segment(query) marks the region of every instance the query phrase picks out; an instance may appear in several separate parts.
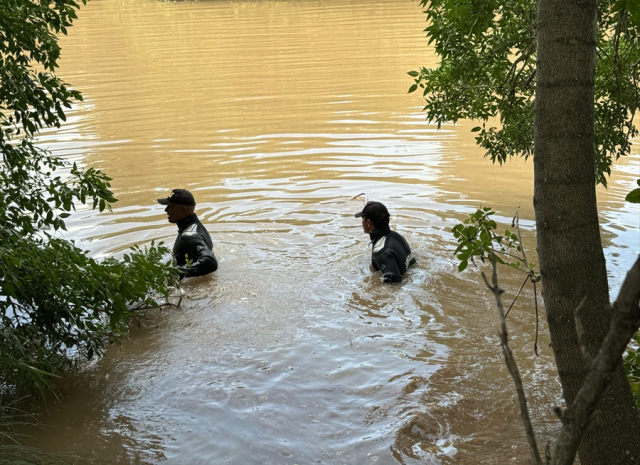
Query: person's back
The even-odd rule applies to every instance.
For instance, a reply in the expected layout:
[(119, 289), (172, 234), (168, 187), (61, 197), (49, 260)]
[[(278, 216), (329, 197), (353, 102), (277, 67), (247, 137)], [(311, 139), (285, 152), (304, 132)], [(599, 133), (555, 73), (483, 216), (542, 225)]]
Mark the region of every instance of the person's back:
[(375, 230), (370, 235), (373, 244), (372, 255), (372, 265), (374, 269), (382, 272), (383, 276), (384, 282), (400, 282), (403, 275), (411, 265), (417, 263), (406, 240), (397, 232), (388, 230), (383, 232)]
[(174, 223), (178, 226), (179, 232), (173, 247), (173, 255), (176, 262), (181, 271), (181, 278), (206, 275), (217, 270), (218, 264), (213, 251), (213, 243), (208, 232), (198, 219), (195, 213), (195, 200), (189, 191), (182, 189), (175, 189), (169, 198), (157, 199), (160, 204), (165, 205), (169, 223)]
[(402, 276), (410, 266), (414, 265), (416, 261), (407, 242), (403, 236), (389, 228), (389, 222), (390, 216), (387, 209), (382, 203), (372, 201), (367, 203), (361, 212), (357, 213), (355, 217), (362, 217), (363, 230), (370, 235), (373, 247), (372, 252), (372, 266), (377, 271), (381, 271), (385, 283), (401, 282)]
[(213, 245), (211, 238), (208, 232), (198, 219), (195, 214), (191, 214), (177, 222), (179, 230), (173, 249), (173, 256), (175, 257), (177, 265), (185, 270), (185, 276), (201, 276), (216, 271), (218, 264), (212, 251)]

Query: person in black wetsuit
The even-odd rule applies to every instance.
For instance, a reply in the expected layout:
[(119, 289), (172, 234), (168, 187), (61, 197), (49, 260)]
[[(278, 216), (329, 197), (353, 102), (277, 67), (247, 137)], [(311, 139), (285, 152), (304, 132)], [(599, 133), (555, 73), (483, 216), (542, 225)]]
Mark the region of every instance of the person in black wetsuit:
[[(167, 206), (165, 210), (169, 222), (177, 224), (179, 231), (173, 249), (173, 255), (181, 272), (180, 278), (205, 275), (217, 270), (218, 264), (213, 252), (213, 245), (210, 235), (194, 213), (196, 203), (192, 194), (184, 189), (173, 189), (171, 197), (157, 199), (158, 203)], [(188, 265), (187, 260), (191, 261)]]
[(356, 219), (362, 217), (362, 224), (364, 232), (369, 234), (373, 245), (372, 256), (372, 266), (377, 271), (381, 271), (385, 283), (394, 283), (401, 282), (402, 276), (408, 268), (416, 263), (409, 246), (405, 239), (399, 233), (390, 230), (389, 225), (390, 216), (386, 206), (379, 202), (368, 201), (362, 211), (355, 214)]

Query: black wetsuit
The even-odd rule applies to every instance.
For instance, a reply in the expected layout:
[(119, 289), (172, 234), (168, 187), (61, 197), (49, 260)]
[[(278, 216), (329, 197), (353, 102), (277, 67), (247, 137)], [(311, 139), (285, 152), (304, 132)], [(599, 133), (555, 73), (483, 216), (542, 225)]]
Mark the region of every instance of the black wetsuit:
[[(217, 270), (218, 264), (213, 252), (213, 244), (210, 236), (206, 229), (200, 222), (195, 214), (191, 214), (177, 222), (179, 233), (173, 248), (173, 255), (178, 265), (182, 271), (181, 278), (195, 276), (202, 276)], [(187, 259), (191, 261), (191, 265), (187, 266)]]
[(401, 282), (402, 276), (410, 266), (416, 263), (409, 246), (405, 239), (398, 233), (387, 228), (382, 230), (377, 229), (370, 232), (370, 237), (373, 245), (372, 256), (372, 265), (374, 269), (382, 272), (385, 283)]

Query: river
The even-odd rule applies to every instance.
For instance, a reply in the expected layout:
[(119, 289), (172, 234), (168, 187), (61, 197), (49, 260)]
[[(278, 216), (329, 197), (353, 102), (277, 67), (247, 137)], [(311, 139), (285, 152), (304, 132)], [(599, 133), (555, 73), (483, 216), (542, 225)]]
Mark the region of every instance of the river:
[[(56, 154), (107, 171), (119, 200), (110, 214), (83, 209), (69, 219), (67, 236), (97, 257), (123, 253), (129, 246), (161, 239), (170, 245), (177, 232), (154, 199), (168, 196), (171, 188), (186, 187), (196, 195), (198, 215), (211, 233), (221, 268), (212, 276), (184, 281), (187, 299), (179, 309), (168, 308), (146, 313), (122, 344), (60, 385), (59, 399), (34, 412), (45, 427), (30, 430), (34, 444), (49, 452), (75, 454), (68, 461), (77, 464), (445, 464), (528, 464), (529, 455), (511, 381), (500, 355), (493, 301), (474, 269), (457, 273), (451, 227), (480, 206), (492, 206), (505, 228), (520, 201), (524, 241), (534, 255), (532, 161), (512, 160), (502, 167), (492, 165), (475, 145), (469, 122), (437, 128), (425, 122), (420, 95), (406, 93), (412, 81), (406, 72), (438, 63), (422, 32), (427, 25), (418, 3), (406, 0), (292, 0), (169, 2), (150, 0), (90, 0), (63, 41), (60, 75), (85, 95), (61, 129), (43, 133), (38, 142)], [(543, 441), (553, 436), (558, 424), (550, 409), (562, 402), (545, 323), (540, 324), (540, 357), (533, 353), (535, 322), (532, 289), (526, 289), (509, 317), (513, 347), (522, 372), (534, 422)], [(613, 295), (640, 249), (638, 209), (622, 200), (640, 175), (640, 158), (635, 147), (633, 156), (617, 165), (608, 190), (598, 189), (602, 228)], [(394, 226), (411, 244), (418, 263), (399, 286), (382, 285), (380, 275), (371, 272), (369, 242), (354, 214), (363, 203), (349, 198), (361, 192), (388, 205)], [(520, 274), (504, 269), (500, 278), (510, 297), (520, 285)]]

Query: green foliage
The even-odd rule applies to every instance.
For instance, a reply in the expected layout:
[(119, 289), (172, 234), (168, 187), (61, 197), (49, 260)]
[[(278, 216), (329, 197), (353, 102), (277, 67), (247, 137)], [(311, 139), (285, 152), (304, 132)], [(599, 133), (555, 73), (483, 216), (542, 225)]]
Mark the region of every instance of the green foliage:
[(101, 355), (109, 338), (116, 341), (126, 329), (132, 303), (143, 301), (150, 305), (157, 305), (152, 295), (167, 295), (171, 286), (177, 283), (177, 272), (164, 257), (170, 252), (162, 244), (143, 249), (136, 247), (121, 260), (110, 258), (100, 261), (94, 260), (71, 242), (58, 238), (58, 231), (66, 229), (64, 220), (80, 205), (88, 204), (102, 212), (116, 201), (110, 189), (110, 178), (94, 168), (83, 169), (54, 156), (34, 145), (32, 137), (44, 127), (58, 127), (65, 118), (64, 110), (75, 100), (81, 100), (80, 94), (56, 77), (54, 73), (60, 53), (56, 34), (65, 34), (75, 18), (79, 5), (71, 0), (42, 1), (16, 0), (0, 0), (0, 152), (2, 156), (0, 167), (0, 335), (0, 381), (19, 390), (44, 390), (51, 374), (62, 373), (80, 359)]
[[(428, 19), (427, 37), (442, 60), (437, 68), (409, 72), (415, 81), (408, 92), (421, 89), (426, 102), (427, 119), (438, 124), (466, 119), (479, 120), (481, 125), (472, 129), (476, 134), (476, 142), (493, 162), (503, 163), (512, 156), (533, 156), (533, 137), (536, 58), (536, 22), (537, 1), (524, 0), (420, 0)], [(596, 179), (605, 186), (614, 161), (630, 152), (630, 139), (639, 134), (632, 119), (640, 107), (640, 26), (638, 2), (631, 0), (604, 0), (599, 3), (599, 14), (595, 95)]]
[[(462, 273), (468, 266), (469, 262), (476, 265), (475, 261), (476, 257), (483, 263), (490, 261), (493, 255), (497, 263), (506, 264), (529, 275), (523, 284), (524, 285), (528, 279), (535, 283), (540, 280), (540, 276), (535, 273), (535, 264), (530, 262), (526, 265), (524, 256), (521, 245), (519, 235), (507, 229), (503, 235), (496, 234), (497, 224), (491, 217), (496, 213), (491, 208), (485, 207), (469, 215), (469, 218), (452, 228), (452, 232), (458, 243), (455, 253), (459, 262), (458, 271)], [(633, 337), (627, 349), (627, 353), (624, 358), (624, 367), (639, 409), (640, 407), (640, 331)], [(517, 213), (511, 227), (517, 227)], [(519, 291), (514, 300), (519, 296)], [(537, 355), (537, 344), (535, 349)]]
[[(3, 279), (0, 289), (4, 298), (0, 305), (1, 312), (0, 353), (47, 373), (62, 373), (80, 357), (88, 359), (102, 354), (109, 336), (115, 341), (125, 332), (130, 314), (129, 304), (143, 301), (152, 306), (158, 305), (149, 292), (153, 290), (167, 297), (174, 272), (172, 265), (161, 260), (168, 250), (154, 245), (145, 249), (136, 248), (122, 260), (111, 258), (98, 262), (68, 241), (55, 238), (44, 240), (26, 239), (15, 235), (2, 238), (2, 260), (0, 264), (0, 275)], [(16, 366), (1, 364), (0, 378), (19, 387), (42, 389), (47, 380), (35, 376), (28, 370), (16, 370)]]
[[(625, 199), (627, 201), (633, 203), (640, 203), (640, 188), (636, 188), (629, 193), (628, 194)], [(640, 178), (637, 182), (638, 186), (640, 186)]]
[(489, 207), (485, 207), (470, 215), (464, 222), (453, 227), (452, 232), (458, 243), (455, 253), (459, 261), (458, 271), (461, 272), (466, 269), (470, 261), (475, 265), (475, 257), (484, 264), (494, 253), (497, 263), (506, 264), (528, 273), (534, 269), (535, 264), (531, 263), (524, 265), (524, 259), (517, 254), (522, 251), (519, 239), (517, 234), (508, 230), (502, 235), (496, 234), (497, 224), (491, 217), (496, 213)]
[(616, 12), (618, 11), (627, 10), (628, 14), (629, 21), (636, 27), (640, 27), (640, 3), (636, 0), (618, 0), (614, 2), (613, 11)]
[(633, 337), (627, 350), (627, 353), (623, 359), (625, 371), (633, 392), (638, 408), (640, 408), (640, 333), (636, 333)]
[[(61, 120), (65, 120), (63, 108), (70, 108), (72, 99), (81, 100), (80, 93), (68, 88), (54, 73), (60, 53), (56, 35), (60, 33), (66, 34), (76, 16), (79, 5), (71, 0), (42, 1), (14, 0), (0, 0), (0, 100), (0, 119), (3, 130), (0, 136), (0, 142), (6, 142), (6, 137), (14, 132), (12, 124), (20, 124), (27, 135), (33, 135), (41, 128), (49, 126), (59, 127)], [(44, 70), (35, 72), (33, 63), (39, 64)]]

